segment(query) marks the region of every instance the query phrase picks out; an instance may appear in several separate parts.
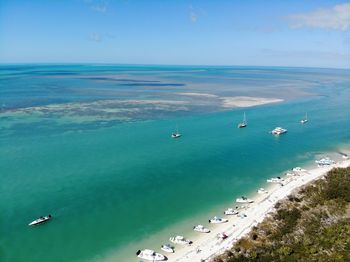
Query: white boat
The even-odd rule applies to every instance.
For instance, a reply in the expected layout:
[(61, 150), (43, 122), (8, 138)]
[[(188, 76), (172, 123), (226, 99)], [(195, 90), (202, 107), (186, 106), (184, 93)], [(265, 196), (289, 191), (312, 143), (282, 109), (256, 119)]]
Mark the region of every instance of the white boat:
[(174, 138), (180, 138), (181, 136), (181, 135), (178, 130), (178, 126), (176, 124), (176, 132), (172, 133), (171, 137)]
[(301, 124), (304, 124), (308, 122), (307, 113), (305, 114), (305, 118), (301, 120), (300, 121)]
[(240, 197), (242, 198), (237, 198), (236, 201), (238, 203), (252, 203), (255, 201), (244, 196)]
[(229, 208), (225, 210), (224, 213), (226, 215), (237, 215), (239, 212), (237, 210), (232, 208)]
[(280, 135), (286, 133), (287, 133), (287, 129), (285, 129), (281, 127), (276, 127), (275, 129), (270, 132), (275, 135)]
[(326, 158), (323, 158), (319, 160), (314, 161), (319, 165), (317, 166), (327, 166), (331, 165), (335, 163), (335, 161), (330, 159), (329, 157), (324, 157)]
[(193, 229), (195, 231), (202, 233), (210, 233), (210, 230), (202, 225), (196, 225), (198, 226), (194, 226)]
[(143, 249), (145, 250), (138, 250), (136, 254), (139, 258), (152, 261), (163, 261), (167, 258), (165, 256), (161, 254), (156, 252), (153, 250), (147, 249)]
[(238, 124), (238, 128), (243, 128), (247, 126), (246, 115), (244, 111), (243, 121), (242, 122)]
[(209, 223), (215, 224), (219, 224), (228, 222), (228, 219), (218, 218), (220, 217), (214, 216), (214, 218), (209, 220)]
[(300, 167), (295, 167), (291, 170), (294, 172), (306, 172), (307, 170)]
[(263, 188), (259, 188), (257, 192), (260, 194), (266, 194), (269, 192)]
[(344, 159), (348, 159), (350, 157), (346, 154), (342, 154), (342, 158)]
[(172, 243), (177, 244), (184, 245), (188, 245), (192, 244), (192, 241), (188, 240), (182, 236), (174, 236), (176, 237), (172, 237), (169, 239)]
[(247, 217), (247, 215), (243, 213), (242, 213), (238, 216), (243, 219), (243, 218)]
[(162, 250), (169, 253), (174, 253), (175, 252), (173, 247), (169, 244), (166, 244), (161, 246), (161, 250)]
[(50, 214), (47, 216), (42, 216), (28, 224), (29, 226), (38, 225), (46, 222), (52, 219), (52, 217)]
[(289, 172), (285, 173), (285, 175), (291, 177), (291, 176), (295, 176), (296, 174), (292, 172)]
[(222, 239), (223, 240), (227, 238), (228, 236), (224, 233), (218, 233), (217, 236), (218, 239)]
[(273, 178), (267, 179), (267, 182), (270, 183), (280, 183), (284, 181), (284, 179), (280, 177), (277, 177)]

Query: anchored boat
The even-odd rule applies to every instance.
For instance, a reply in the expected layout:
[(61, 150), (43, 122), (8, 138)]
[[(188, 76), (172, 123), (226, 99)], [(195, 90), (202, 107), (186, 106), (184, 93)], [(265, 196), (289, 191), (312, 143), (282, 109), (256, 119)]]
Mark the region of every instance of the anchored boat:
[(30, 226), (38, 225), (46, 222), (52, 219), (52, 217), (50, 214), (47, 216), (42, 216), (28, 224)]

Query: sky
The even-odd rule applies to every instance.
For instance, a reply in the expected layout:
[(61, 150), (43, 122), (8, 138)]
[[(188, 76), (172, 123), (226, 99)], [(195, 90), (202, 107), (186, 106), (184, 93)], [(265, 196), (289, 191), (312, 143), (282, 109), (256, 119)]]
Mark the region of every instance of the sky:
[(282, 66), (350, 68), (350, 1), (324, 0), (204, 0), (200, 1), (172, 0), (13, 0), (0, 0), (0, 63), (94, 63), (204, 65)]

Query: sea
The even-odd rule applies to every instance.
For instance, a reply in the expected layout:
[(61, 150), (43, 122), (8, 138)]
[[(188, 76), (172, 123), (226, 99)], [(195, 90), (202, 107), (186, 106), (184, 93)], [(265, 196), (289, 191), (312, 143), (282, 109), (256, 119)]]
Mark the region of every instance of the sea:
[[(135, 254), (137, 250), (147, 248), (159, 251), (161, 245), (169, 242), (169, 237), (176, 235), (193, 236), (192, 227), (197, 224), (207, 225), (208, 218), (222, 214), (224, 208), (232, 206), (235, 198), (244, 195), (251, 196), (259, 187), (264, 186), (267, 178), (278, 175), (295, 166), (301, 166), (314, 162), (315, 156), (343, 150), (350, 146), (350, 69), (214, 66), (120, 65), (100, 64), (0, 64), (0, 261), (12, 262), (63, 261), (139, 261)], [(282, 102), (249, 107), (229, 107), (223, 101), (235, 97), (280, 98)], [(31, 227), (27, 224), (42, 215), (53, 215), (53, 220), (39, 226)], [(288, 129), (288, 133), (278, 137), (271, 135), (269, 131), (279, 126)], [(246, 128), (238, 129), (237, 124), (241, 121), (245, 112), (248, 124)], [(178, 139), (172, 139), (171, 134), (177, 130), (183, 135)], [(299, 122), (307, 114), (309, 122), (303, 125)]]

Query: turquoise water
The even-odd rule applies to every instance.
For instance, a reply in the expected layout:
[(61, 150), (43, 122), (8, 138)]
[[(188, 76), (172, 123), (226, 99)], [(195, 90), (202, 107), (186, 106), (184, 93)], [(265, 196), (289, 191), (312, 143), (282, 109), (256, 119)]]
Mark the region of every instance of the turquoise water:
[[(246, 82), (240, 84), (229, 93), (229, 83), (239, 77), (226, 68), (213, 70), (193, 72), (194, 68), (112, 67), (85, 67), (59, 66), (59, 73), (69, 77), (59, 78), (57, 69), (43, 66), (34, 75), (26, 65), (20, 68), (3, 66), (1, 83), (0, 140), (0, 260), (5, 261), (71, 261), (102, 260), (112, 253), (116, 261), (137, 261), (134, 252), (140, 247), (131, 245), (140, 241), (147, 245), (147, 238), (191, 217), (198, 216), (258, 187), (267, 177), (313, 159), (315, 153), (335, 150), (339, 145), (350, 143), (350, 80), (349, 71), (296, 69), (234, 68)], [(287, 96), (282, 86), (276, 86), (274, 97), (290, 97), (285, 102), (246, 109), (219, 110), (218, 106), (211, 105), (206, 108), (193, 106), (187, 111), (175, 111), (139, 108), (138, 114), (129, 114), (125, 122), (120, 115), (102, 119), (95, 112), (89, 115), (72, 113), (69, 108), (59, 112), (51, 112), (52, 108), (46, 108), (44, 112), (38, 112), (32, 107), (112, 99), (121, 99), (120, 94), (131, 88), (104, 82), (90, 82), (75, 76), (96, 74), (102, 75), (118, 74), (128, 78), (129, 85), (140, 75), (150, 81), (169, 81), (174, 70), (182, 76), (181, 85), (151, 86), (143, 79), (143, 87), (137, 86), (136, 94), (127, 94), (132, 98), (151, 99), (146, 94), (150, 88), (155, 95), (163, 86), (173, 99), (178, 88), (199, 92), (200, 88), (196, 85), (204, 79), (218, 77), (218, 82), (225, 82), (221, 90), (214, 90), (216, 95), (232, 95), (240, 88), (242, 95), (257, 95), (249, 87), (254, 81), (258, 87), (262, 77), (275, 82), (297, 81), (309, 83)], [(47, 224), (33, 228), (26, 226), (34, 218), (51, 213), (55, 218)], [(267, 133), (276, 126), (283, 126), (289, 130), (287, 135), (276, 138)], [(236, 125), (242, 119), (243, 111), (247, 114), (249, 126), (245, 129), (237, 129)], [(169, 137), (177, 123), (183, 135), (181, 139), (173, 140)], [(298, 123), (307, 111), (310, 121), (306, 126)], [(271, 96), (271, 87), (265, 87), (267, 97)], [(56, 77), (46, 78), (48, 70)], [(307, 88), (309, 95), (299, 95)], [(24, 113), (23, 108), (31, 108), (30, 113)], [(89, 112), (94, 110), (93, 105), (88, 104)], [(106, 90), (112, 91), (113, 95), (105, 95)], [(159, 245), (166, 240), (161, 235)], [(260, 87), (259, 93), (264, 94), (264, 87)], [(85, 88), (94, 91), (87, 94)], [(205, 92), (210, 91), (206, 85)], [(55, 83), (54, 91), (50, 91)], [(149, 246), (155, 249), (159, 246)]]

